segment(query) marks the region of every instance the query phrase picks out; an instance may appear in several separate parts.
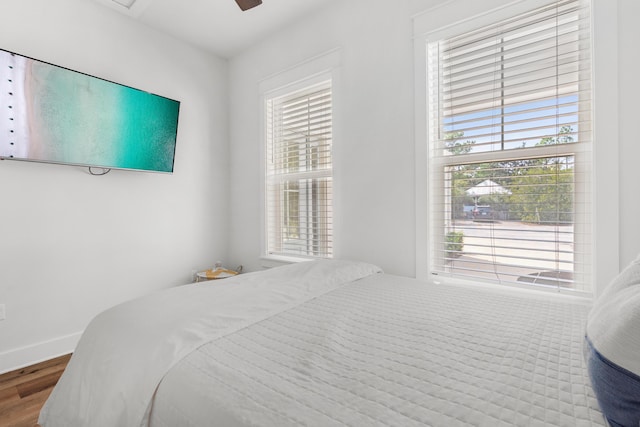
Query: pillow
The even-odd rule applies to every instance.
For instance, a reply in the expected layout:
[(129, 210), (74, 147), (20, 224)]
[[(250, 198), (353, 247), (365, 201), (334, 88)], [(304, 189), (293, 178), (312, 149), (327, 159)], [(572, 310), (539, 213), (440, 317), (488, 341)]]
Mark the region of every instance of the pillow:
[(640, 256), (613, 280), (596, 300), (588, 318), (586, 332), (586, 353), (588, 370), (592, 385), (602, 412), (613, 427), (626, 426), (640, 426)]

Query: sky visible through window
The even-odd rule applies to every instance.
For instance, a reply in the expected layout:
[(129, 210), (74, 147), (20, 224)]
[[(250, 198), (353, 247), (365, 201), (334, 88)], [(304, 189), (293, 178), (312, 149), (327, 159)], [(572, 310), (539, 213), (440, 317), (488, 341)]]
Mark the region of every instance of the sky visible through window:
[[(473, 145), (468, 152), (472, 153), (533, 147), (545, 138), (553, 138), (563, 133), (562, 126), (569, 126), (570, 130), (571, 142), (577, 142), (578, 122), (578, 95), (569, 95), (561, 97), (547, 99), (523, 104), (511, 105), (469, 113), (446, 116), (442, 118), (444, 135), (449, 135), (459, 132), (463, 132), (457, 139), (461, 141), (474, 141)], [(557, 138), (557, 143), (568, 142), (567, 139)]]

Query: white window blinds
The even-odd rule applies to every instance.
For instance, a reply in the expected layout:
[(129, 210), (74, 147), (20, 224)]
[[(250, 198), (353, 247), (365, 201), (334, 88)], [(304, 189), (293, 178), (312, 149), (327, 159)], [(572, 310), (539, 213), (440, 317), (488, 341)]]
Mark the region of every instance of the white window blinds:
[(430, 228), (432, 273), (479, 278), (505, 283), (527, 284), (590, 291), (591, 228), (591, 98), (590, 23), (588, 2), (580, 0), (563, 0), (487, 27), (428, 44), (428, 63), (430, 163)]
[(315, 257), (332, 257), (332, 101), (331, 82), (327, 81), (316, 85), (281, 96), (266, 99), (266, 210), (267, 254), (272, 255)]

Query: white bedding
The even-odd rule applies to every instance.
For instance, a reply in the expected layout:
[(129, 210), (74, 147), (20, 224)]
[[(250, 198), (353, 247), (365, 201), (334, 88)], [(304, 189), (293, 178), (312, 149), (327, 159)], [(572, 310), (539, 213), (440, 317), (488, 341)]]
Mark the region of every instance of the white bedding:
[(590, 386), (582, 353), (585, 323), (590, 304), (580, 300), (480, 287), (442, 286), (390, 275), (374, 274), (380, 270), (368, 264), (324, 260), (238, 276), (224, 281), (180, 287), (118, 306), (97, 317), (86, 330), (69, 365), (44, 408), (39, 421), (42, 426), (227, 426), (469, 426), (605, 426)]
[(303, 263), (264, 272), (246, 274), (211, 284), (207, 282), (171, 289), (119, 305), (100, 314), (87, 327), (63, 375), (40, 413), (39, 424), (43, 427), (122, 427), (146, 425), (154, 392), (167, 371), (192, 351), (206, 343), (234, 332), (358, 279), (379, 272), (378, 268), (369, 264), (337, 261)]
[(390, 275), (374, 275), (339, 288), (204, 345), (187, 356), (167, 373), (156, 392), (150, 418), (151, 427), (196, 426), (469, 426), (605, 426), (590, 386), (582, 353), (585, 323), (590, 304), (576, 299), (563, 299), (531, 293), (452, 286), (440, 286)]

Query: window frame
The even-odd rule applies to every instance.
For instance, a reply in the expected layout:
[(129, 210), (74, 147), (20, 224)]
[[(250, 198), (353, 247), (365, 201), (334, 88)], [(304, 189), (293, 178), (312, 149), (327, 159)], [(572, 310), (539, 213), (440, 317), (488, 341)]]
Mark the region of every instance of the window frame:
[[(617, 92), (604, 90), (617, 75), (616, 34), (617, 4), (610, 5), (604, 0), (591, 0), (593, 97), (594, 110), (593, 115), (593, 175), (598, 177), (598, 181), (593, 180), (591, 221), (592, 235), (592, 288), (596, 295), (619, 270), (618, 249), (618, 221), (606, 219), (617, 218), (618, 205), (617, 160), (618, 151), (617, 132)], [(416, 169), (416, 277), (424, 280), (465, 282), (465, 279), (451, 279), (433, 276), (429, 243), (429, 184), (430, 175), (429, 164), (429, 124), (427, 47), (430, 42), (488, 25), (551, 3), (549, 0), (522, 0), (514, 2), (503, 0), (489, 0), (481, 2), (455, 0), (427, 10), (414, 18), (415, 137)], [(597, 144), (599, 140), (607, 140), (607, 144)], [(441, 22), (452, 22), (444, 27)]]
[[(268, 253), (268, 232), (269, 228), (267, 214), (268, 203), (266, 167), (267, 143), (267, 100), (312, 87), (327, 81), (331, 81), (332, 103), (332, 142), (333, 148), (339, 139), (337, 122), (339, 121), (337, 117), (338, 81), (339, 77), (338, 72), (341, 60), (341, 50), (334, 49), (303, 61), (291, 67), (263, 79), (259, 83), (261, 120), (260, 155), (260, 177), (261, 181), (260, 190), (260, 213), (261, 231), (260, 258), (262, 266), (268, 268), (286, 264), (311, 260), (319, 257), (291, 254), (284, 255)], [(336, 257), (336, 227), (335, 223), (336, 213), (335, 152), (332, 147), (332, 155), (333, 165), (330, 175), (333, 182), (333, 193), (331, 199), (333, 224), (333, 252), (332, 257)]]

